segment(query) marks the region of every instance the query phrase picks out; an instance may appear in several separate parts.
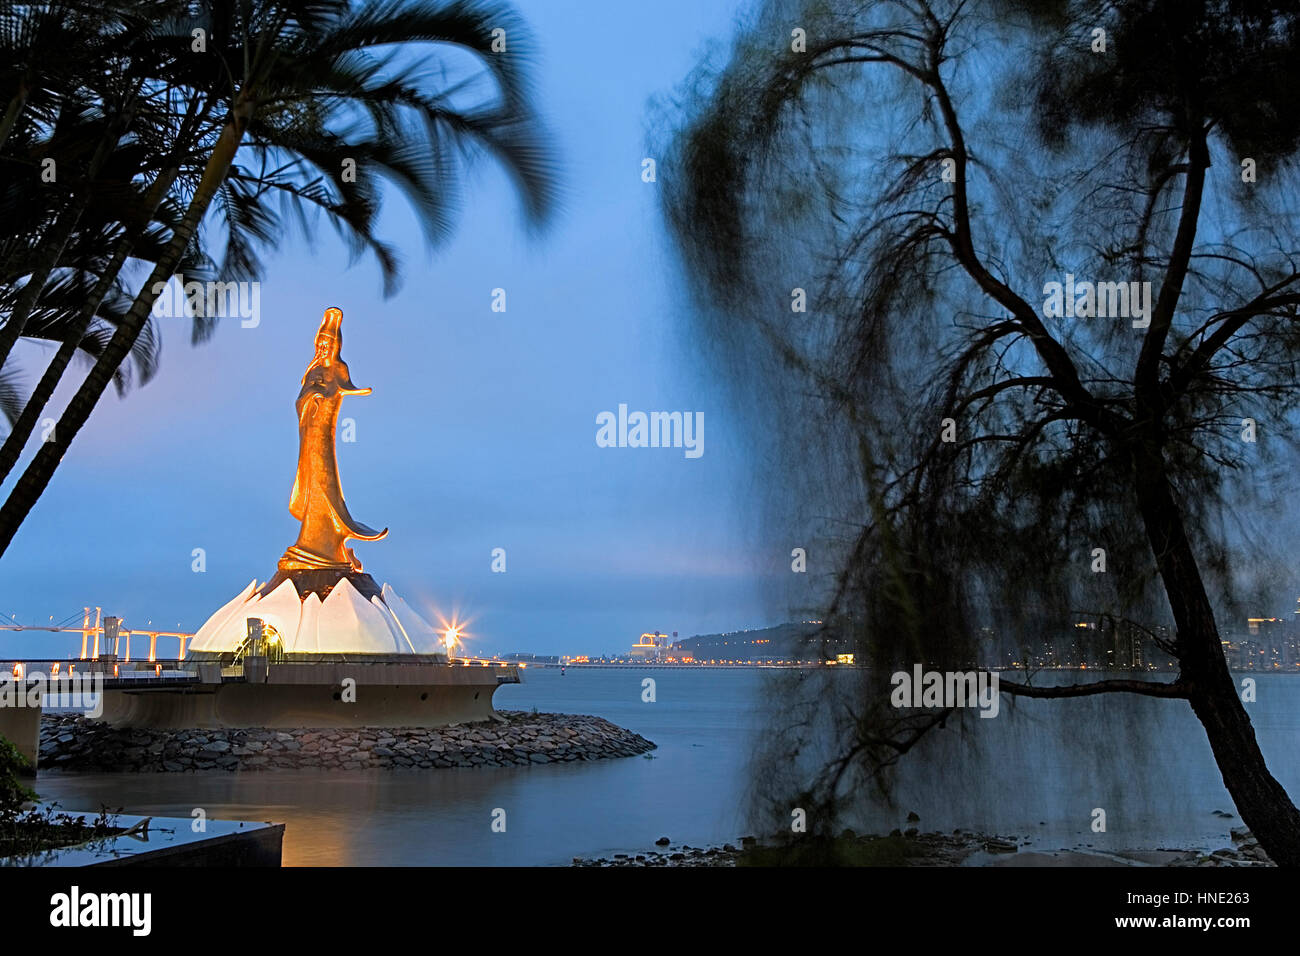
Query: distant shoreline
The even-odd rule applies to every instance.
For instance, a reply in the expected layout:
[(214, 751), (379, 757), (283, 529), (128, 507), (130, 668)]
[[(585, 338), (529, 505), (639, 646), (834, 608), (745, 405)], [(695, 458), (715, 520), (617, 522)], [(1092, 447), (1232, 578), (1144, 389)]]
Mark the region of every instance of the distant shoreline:
[[(498, 663), (519, 665), (522, 669), (580, 670), (585, 669), (642, 669), (721, 670), (757, 669), (766, 670), (869, 670), (871, 665), (848, 664), (828, 661), (795, 663), (756, 661), (716, 662), (642, 661), (611, 659), (564, 664), (515, 659), (493, 658)], [(972, 666), (967, 669), (977, 671), (1023, 673), (1055, 672), (1070, 673), (1087, 672), (1137, 674), (1175, 674), (1179, 671), (1176, 665), (1160, 668), (1131, 668), (1070, 665), (1025, 667), (1005, 666)], [(1228, 668), (1231, 674), (1267, 674), (1300, 676), (1300, 665), (1292, 669), (1273, 668), (1257, 669)]]

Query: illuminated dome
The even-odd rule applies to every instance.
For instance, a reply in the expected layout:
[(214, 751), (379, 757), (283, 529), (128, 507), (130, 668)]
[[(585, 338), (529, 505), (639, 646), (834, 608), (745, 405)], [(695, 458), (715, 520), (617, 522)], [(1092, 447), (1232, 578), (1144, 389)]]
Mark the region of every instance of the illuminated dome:
[(367, 654), (386, 655), (442, 653), (441, 636), (386, 584), (380, 589), (367, 574), (325, 575), (335, 579), (326, 583), (310, 580), (301, 573), (290, 575), (280, 573), (260, 587), (254, 579), (240, 594), (217, 611), (203, 625), (189, 644), (190, 652), (220, 654), (234, 652), (247, 637), (247, 618), (259, 618), (278, 633), (286, 654)]

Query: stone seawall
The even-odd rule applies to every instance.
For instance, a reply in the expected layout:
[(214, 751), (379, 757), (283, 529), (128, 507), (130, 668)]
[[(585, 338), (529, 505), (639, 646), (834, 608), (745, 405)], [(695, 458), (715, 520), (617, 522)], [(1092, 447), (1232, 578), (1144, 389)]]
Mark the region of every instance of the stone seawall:
[(351, 770), (382, 769), (420, 769), (537, 764), (634, 756), (656, 748), (653, 742), (597, 716), (545, 714), (503, 711), (504, 722), (491, 721), (438, 728), (348, 728), (159, 730), (118, 728), (77, 715), (44, 715), (41, 723), (40, 770), (151, 772), (228, 771), (323, 768)]

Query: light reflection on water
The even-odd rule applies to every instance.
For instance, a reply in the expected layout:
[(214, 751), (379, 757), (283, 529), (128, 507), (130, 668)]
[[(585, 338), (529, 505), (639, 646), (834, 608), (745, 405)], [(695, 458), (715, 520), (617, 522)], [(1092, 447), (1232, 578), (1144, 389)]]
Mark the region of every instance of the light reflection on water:
[[(554, 669), (525, 670), (523, 685), (499, 687), (494, 702), (499, 709), (596, 714), (639, 733), (658, 744), (653, 756), (526, 767), (356, 772), (286, 771), (215, 774), (41, 774), (37, 789), (43, 798), (57, 800), (66, 808), (107, 805), (133, 812), (187, 817), (198, 806), (211, 818), (286, 822), (285, 865), (565, 865), (573, 858), (649, 848), (661, 836), (696, 845), (734, 841), (739, 835), (747, 758), (762, 674), (754, 671), (654, 671), (656, 702), (642, 702), (641, 670), (571, 670), (563, 677)], [(492, 811), (506, 810), (506, 833), (491, 832)]]
[[(191, 774), (41, 774), (36, 789), (69, 809), (125, 808), (126, 812), (184, 817), (200, 806), (209, 818), (285, 822), (285, 865), (558, 865), (573, 858), (643, 851), (662, 835), (695, 846), (734, 841), (750, 829), (744, 818), (750, 776), (748, 761), (765, 714), (781, 713), (780, 695), (760, 671), (581, 670), (528, 669), (522, 686), (502, 686), (494, 699), (499, 709), (597, 714), (658, 743), (653, 757), (508, 768), (349, 772), (316, 771)], [(1035, 850), (1086, 844), (1113, 849), (1164, 846), (1218, 848), (1239, 820), (1213, 817), (1215, 808), (1234, 812), (1199, 725), (1185, 702), (1123, 696), (1058, 701), (1019, 701), (994, 720), (973, 719), (974, 748), (951, 731), (934, 736), (899, 773), (894, 807), (875, 807), (860, 826), (885, 833), (915, 809), (924, 829), (965, 828), (1033, 838)], [(1258, 703), (1247, 705), (1272, 772), (1300, 798), (1300, 677), (1260, 675)], [(1107, 810), (1107, 833), (1090, 832), (1091, 811), (1098, 806)], [(493, 833), (490, 825), (494, 808), (506, 810), (506, 833)], [(656, 678), (656, 702), (641, 701), (644, 676)]]

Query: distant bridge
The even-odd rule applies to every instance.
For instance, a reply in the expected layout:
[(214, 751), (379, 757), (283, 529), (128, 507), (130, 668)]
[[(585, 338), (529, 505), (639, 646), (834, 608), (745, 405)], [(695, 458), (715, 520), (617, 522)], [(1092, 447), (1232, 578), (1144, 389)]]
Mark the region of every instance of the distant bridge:
[[(81, 635), (80, 661), (99, 661), (102, 656), (115, 663), (131, 663), (131, 639), (149, 638), (149, 655), (141, 660), (151, 663), (184, 662), (193, 633), (173, 630), (129, 629), (122, 626), (119, 618), (102, 617), (101, 608), (85, 607), (81, 626), (26, 625), (0, 622), (0, 631), (38, 631)], [(501, 666), (514, 665), (524, 668), (565, 669), (569, 668), (638, 670), (653, 669), (731, 670), (740, 669), (804, 669), (828, 666), (853, 668), (852, 664), (824, 661), (733, 661), (673, 662), (652, 660), (615, 662), (550, 662), (454, 656), (449, 656), (448, 663), (464, 666)], [(176, 658), (160, 659), (157, 655), (159, 638), (174, 638), (178, 641)], [(15, 665), (49, 663), (49, 658), (26, 660), (9, 659)], [(122, 678), (133, 682), (144, 678)]]
[(177, 660), (185, 660), (188, 642), (194, 637), (194, 633), (170, 630), (138, 629), (127, 629), (121, 626), (121, 619), (113, 617), (104, 618), (99, 607), (94, 608), (93, 623), (90, 607), (85, 607), (81, 626), (34, 626), (11, 623), (0, 624), (0, 631), (39, 631), (81, 635), (80, 660), (98, 660), (101, 655), (101, 642), (107, 655), (107, 644), (112, 643), (111, 657), (126, 662), (131, 662), (131, 637), (149, 638), (149, 652), (146, 661), (157, 662), (158, 638), (176, 638), (178, 642)]

